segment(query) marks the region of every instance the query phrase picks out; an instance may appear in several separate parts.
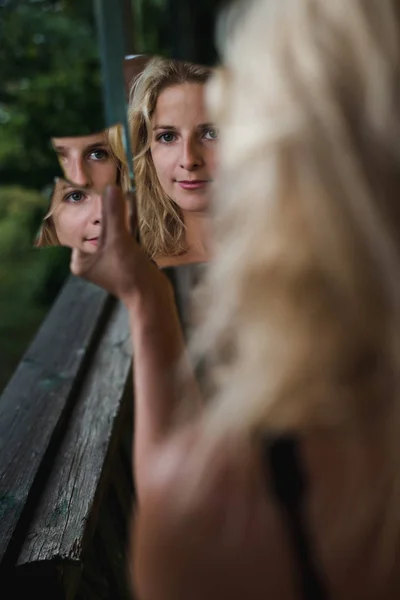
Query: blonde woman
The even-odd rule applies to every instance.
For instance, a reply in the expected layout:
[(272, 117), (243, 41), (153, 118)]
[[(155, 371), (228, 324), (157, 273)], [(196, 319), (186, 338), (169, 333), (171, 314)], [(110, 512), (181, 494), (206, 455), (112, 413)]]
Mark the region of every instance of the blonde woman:
[[(215, 155), (218, 135), (208, 116), (205, 103), (205, 85), (212, 73), (211, 69), (189, 63), (159, 58), (149, 60), (143, 71), (135, 80), (130, 93), (129, 118), (132, 140), (140, 235), (142, 245), (147, 254), (161, 266), (207, 261), (210, 253), (208, 211), (215, 165)], [(111, 137), (111, 146), (121, 162), (126, 162), (125, 154), (122, 146), (120, 132), (115, 132)]]
[(117, 190), (109, 190), (103, 201), (109, 225), (103, 245), (90, 258), (74, 251), (71, 268), (119, 296), (128, 308), (134, 349), (135, 393), (135, 431), (134, 468), (139, 504), (132, 527), (132, 575), (137, 597), (143, 600), (248, 600), (280, 599), (397, 600), (400, 596), (399, 416), (400, 342), (400, 221), (399, 217), (400, 169), (400, 4), (397, 0), (246, 0), (227, 23), (223, 71), (209, 91), (222, 136), (216, 202), (216, 249), (199, 300), (206, 316), (195, 345), (207, 359), (212, 395), (205, 405), (187, 366), (185, 393), (173, 376), (178, 360), (183, 370), (184, 346), (170, 289), (162, 273), (149, 262), (125, 228), (123, 200)]

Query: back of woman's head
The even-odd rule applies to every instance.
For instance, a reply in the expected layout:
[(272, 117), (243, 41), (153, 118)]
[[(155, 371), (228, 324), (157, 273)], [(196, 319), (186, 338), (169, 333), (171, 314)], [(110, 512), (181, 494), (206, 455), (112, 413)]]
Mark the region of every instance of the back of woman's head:
[(219, 191), (216, 200), (217, 259), (211, 264), (204, 289), (210, 311), (197, 340), (197, 347), (210, 356), (214, 347), (216, 398), (214, 413), (221, 428), (232, 426), (246, 430), (253, 427), (301, 428), (355, 422), (389, 412), (398, 401), (400, 280), (399, 276), (400, 192), (400, 26), (397, 0), (256, 0), (241, 5), (225, 23), (224, 68), (208, 90), (214, 119), (221, 128)]
[(206, 420), (205, 453), (228, 434), (236, 440), (252, 440), (255, 433), (293, 431), (297, 434), (331, 431), (337, 440), (363, 439), (364, 448), (375, 448), (375, 467), (368, 462), (366, 452), (359, 454), (346, 445), (348, 459), (339, 466), (347, 480), (341, 492), (353, 494), (334, 527), (341, 540), (339, 555), (351, 538), (361, 540), (378, 521), (390, 555), (376, 544), (376, 552), (388, 567), (400, 534), (399, 504), (400, 490), (399, 458), (400, 294), (399, 250), (400, 246), (400, 29), (398, 0), (246, 0), (222, 22), (224, 67), (208, 89), (212, 119), (220, 129), (219, 181), (215, 202), (215, 253), (197, 297), (200, 310), (206, 306), (205, 318), (193, 341), (193, 350), (206, 362), (212, 399)]
[(180, 209), (164, 191), (160, 185), (152, 159), (150, 149), (152, 134), (152, 117), (157, 105), (157, 101), (162, 91), (169, 87), (189, 83), (205, 84), (211, 76), (211, 69), (195, 64), (156, 57), (149, 62), (144, 70), (135, 80), (130, 93), (129, 114), (129, 121), (131, 132), (137, 194), (139, 222), (142, 243), (144, 247), (151, 256), (160, 255), (176, 255), (185, 250), (184, 227)]

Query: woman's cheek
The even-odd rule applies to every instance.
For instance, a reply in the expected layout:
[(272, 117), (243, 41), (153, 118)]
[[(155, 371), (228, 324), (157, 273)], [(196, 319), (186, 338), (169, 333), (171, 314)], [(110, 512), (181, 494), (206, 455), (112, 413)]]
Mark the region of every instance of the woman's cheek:
[(101, 193), (107, 185), (112, 184), (116, 184), (118, 181), (118, 168), (114, 162), (110, 162), (112, 163), (106, 164), (98, 165), (92, 173), (92, 179), (94, 188)]
[(165, 173), (167, 169), (166, 166), (166, 158), (162, 150), (158, 149), (158, 150), (154, 152), (152, 156), (155, 169), (158, 178), (160, 182), (161, 184), (165, 178)]
[(54, 220), (57, 236), (61, 244), (70, 247), (76, 246), (78, 240), (83, 236), (82, 232), (83, 228), (83, 211), (77, 211), (75, 207), (69, 205), (62, 207), (62, 209)]

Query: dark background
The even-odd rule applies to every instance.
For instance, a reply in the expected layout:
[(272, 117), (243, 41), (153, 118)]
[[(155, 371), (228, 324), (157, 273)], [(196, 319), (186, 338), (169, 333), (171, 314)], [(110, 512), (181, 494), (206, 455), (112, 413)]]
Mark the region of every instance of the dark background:
[[(49, 147), (49, 138), (54, 135), (82, 135), (102, 129), (101, 73), (91, 0), (0, 0), (0, 393), (7, 382), (54, 300), (69, 271), (69, 250), (61, 248), (33, 249), (32, 244), (47, 205), (46, 194), (57, 170), (54, 156)], [(127, 27), (131, 34), (126, 49), (128, 53), (160, 54), (212, 65), (217, 61), (214, 43), (214, 20), (221, 3), (214, 0), (127, 0)]]

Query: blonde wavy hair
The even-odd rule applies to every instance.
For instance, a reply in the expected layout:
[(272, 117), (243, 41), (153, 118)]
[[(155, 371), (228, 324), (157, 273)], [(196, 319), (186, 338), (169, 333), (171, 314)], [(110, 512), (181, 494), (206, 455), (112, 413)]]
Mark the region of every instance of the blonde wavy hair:
[[(60, 202), (56, 194), (58, 185), (60, 185), (63, 180), (59, 178), (56, 178), (50, 198), (49, 208), (43, 220), (36, 237), (34, 244), (34, 246), (39, 248), (60, 245), (56, 231), (53, 215)], [(126, 187), (126, 178), (127, 176), (125, 166), (118, 158), (113, 149), (113, 140), (117, 134), (118, 126), (114, 126), (105, 130), (105, 138), (107, 147), (111, 157), (116, 163), (118, 170), (118, 175), (117, 184)]]
[[(158, 255), (176, 256), (184, 252), (186, 248), (183, 217), (180, 208), (164, 191), (157, 176), (150, 150), (152, 135), (151, 119), (156, 108), (158, 98), (162, 91), (169, 87), (186, 83), (206, 84), (212, 73), (212, 69), (186, 62), (156, 57), (149, 61), (144, 70), (135, 79), (131, 89), (128, 114), (134, 160), (135, 181), (138, 207), (138, 220), (141, 244), (151, 258)], [(121, 162), (127, 165), (124, 148), (122, 142), (121, 129), (112, 133), (111, 144), (114, 152)], [(130, 184), (126, 169), (123, 179), (125, 188)]]
[(367, 430), (367, 424), (382, 423), (382, 449), (385, 459), (378, 481), (364, 481), (363, 509), (355, 510), (348, 531), (365, 517), (369, 500), (378, 489), (387, 511), (391, 534), (397, 541), (400, 528), (398, 503), (400, 495), (399, 435), (400, 323), (400, 3), (396, 0), (248, 0), (231, 11), (220, 28), (225, 64), (208, 88), (212, 116), (220, 130), (220, 170), (215, 201), (215, 259), (211, 262), (198, 297), (199, 306), (208, 306), (205, 320), (192, 344), (197, 354), (208, 358), (213, 398), (208, 415), (210, 428), (219, 436), (228, 431), (248, 437), (262, 431), (310, 433), (315, 430)]
[(35, 239), (34, 246), (38, 248), (61, 245), (57, 235), (53, 216), (58, 204), (55, 200), (57, 188), (60, 180), (56, 179), (52, 191), (50, 198), (49, 209), (44, 217), (41, 225)]

